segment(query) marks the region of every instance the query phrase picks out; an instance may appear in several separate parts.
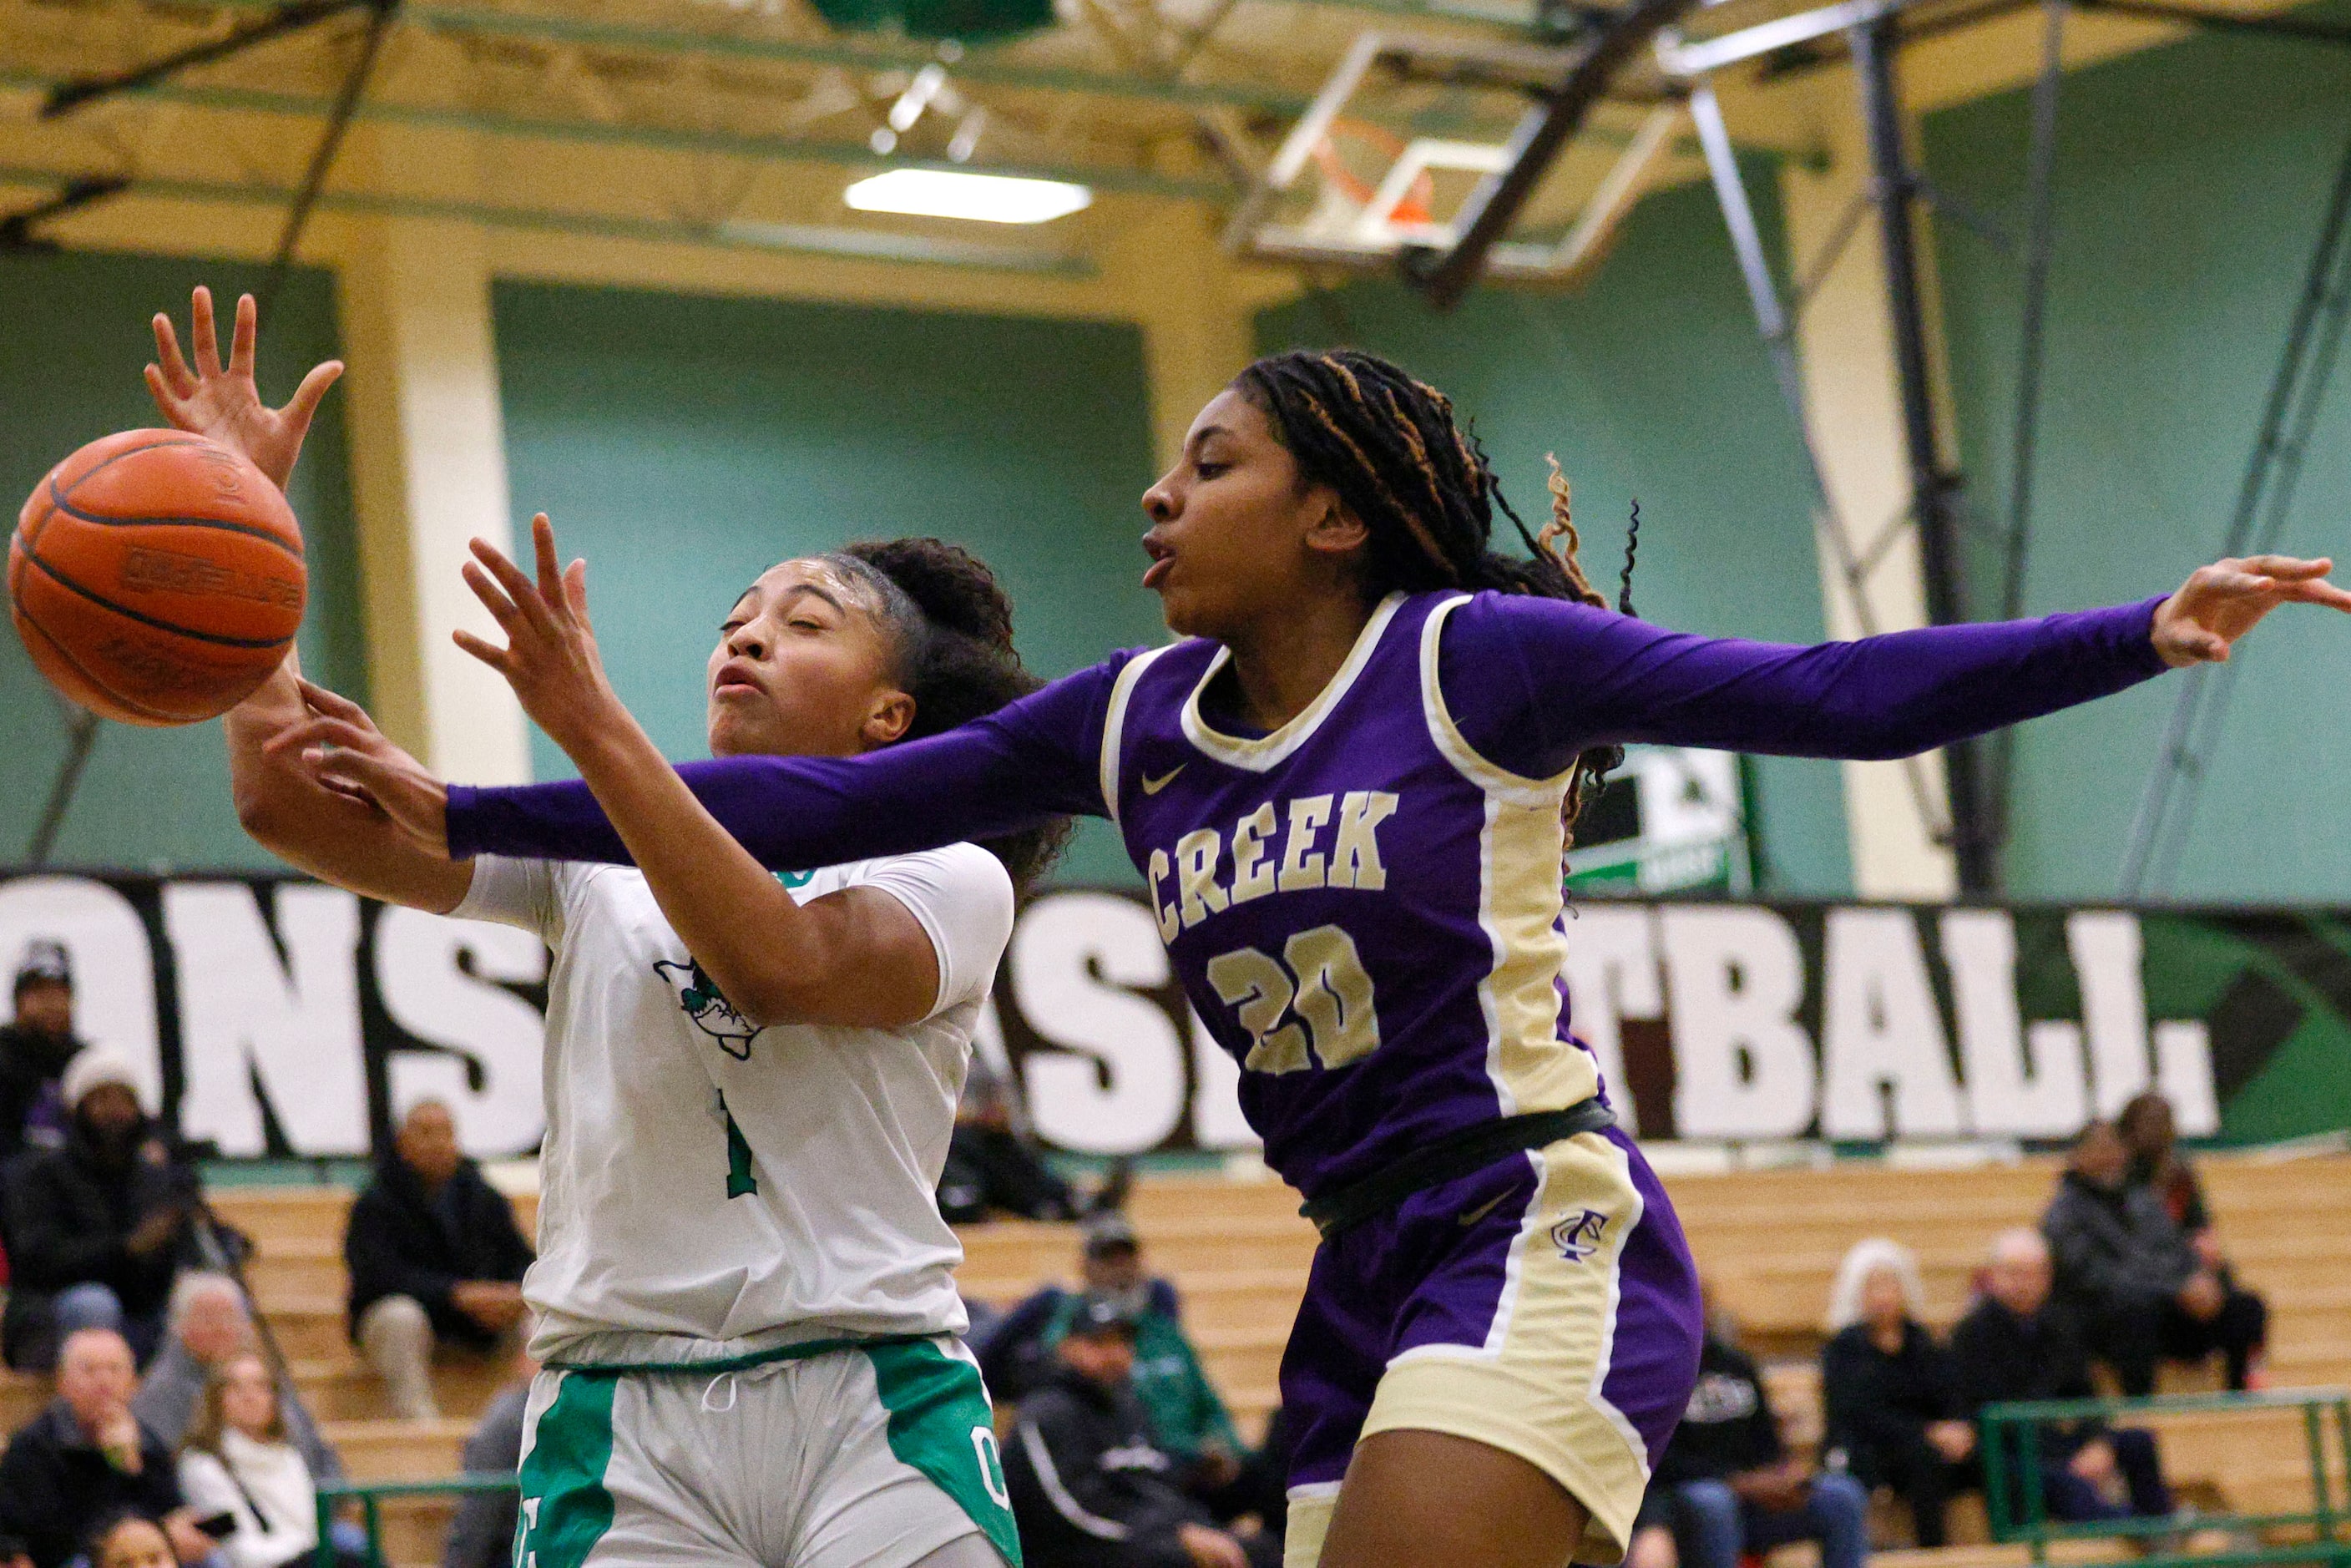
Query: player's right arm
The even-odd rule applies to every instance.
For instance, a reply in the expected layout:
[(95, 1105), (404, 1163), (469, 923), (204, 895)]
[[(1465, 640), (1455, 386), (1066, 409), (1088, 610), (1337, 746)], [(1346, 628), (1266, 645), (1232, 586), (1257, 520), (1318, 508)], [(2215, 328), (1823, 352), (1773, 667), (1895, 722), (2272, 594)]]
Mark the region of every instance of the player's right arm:
[[(256, 841), (303, 871), (359, 894), (442, 914), (455, 908), (471, 884), (472, 865), (425, 855), (373, 806), (319, 783), (296, 758), (271, 753), (267, 742), (327, 713), (350, 722), (372, 751), (407, 760), (357, 707), (303, 685), (292, 651), (263, 685), (224, 717), (238, 821)], [(291, 474), (319, 402), (343, 369), (338, 361), (313, 368), (285, 408), (272, 410), (262, 401), (254, 377), (258, 313), (251, 295), (240, 298), (229, 359), (220, 359), (211, 294), (200, 286), (192, 295), (191, 368), (167, 314), (153, 318), (158, 359), (146, 368), (146, 380), (161, 413), (176, 428), (200, 434), (246, 454), (282, 489)]]
[(465, 895), (473, 877), (472, 862), (439, 859), (416, 847), (386, 815), (369, 803), (320, 783), (298, 757), (268, 750), (268, 742), (328, 713), (371, 738), (373, 750), (387, 758), (415, 765), (375, 728), (361, 709), (300, 682), (297, 657), (290, 650), (286, 662), (260, 689), (224, 717), (235, 808), (241, 824), (255, 841), (304, 872), (351, 892), (440, 914), (450, 913)]

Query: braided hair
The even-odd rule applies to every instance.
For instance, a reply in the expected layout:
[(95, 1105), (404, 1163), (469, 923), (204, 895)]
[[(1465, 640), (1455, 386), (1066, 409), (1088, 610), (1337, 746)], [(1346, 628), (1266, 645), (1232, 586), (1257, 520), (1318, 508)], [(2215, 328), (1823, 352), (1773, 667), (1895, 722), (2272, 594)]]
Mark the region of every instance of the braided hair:
[[(852, 543), (820, 559), (875, 591), (882, 602), (881, 620), (897, 662), (895, 679), (914, 702), (914, 716), (902, 740), (920, 739), (975, 720), (1042, 687), (1044, 682), (1025, 668), (1013, 646), (1011, 602), (986, 564), (961, 548), (931, 537)], [(1036, 828), (980, 842), (1005, 863), (1018, 892), (1024, 895), (1061, 853), (1071, 831), (1068, 818), (1056, 818)]]
[[(1539, 534), (1531, 533), (1504, 496), (1483, 447), (1444, 394), (1385, 359), (1349, 349), (1331, 351), (1292, 350), (1259, 359), (1235, 378), (1234, 388), (1260, 413), (1298, 465), (1303, 483), (1327, 485), (1369, 531), (1361, 563), (1361, 588), (1369, 601), (1397, 591), (1489, 590), (1565, 600), (1604, 609), (1608, 600), (1587, 578), (1579, 560), (1580, 537), (1572, 517), (1570, 486), (1555, 459), (1550, 461), (1551, 517)], [(1623, 758), (1622, 747), (1587, 749), (1577, 758), (1562, 818), (1568, 830)], [(1502, 555), (1490, 549), (1496, 507), (1508, 517), (1527, 549), (1526, 558)]]

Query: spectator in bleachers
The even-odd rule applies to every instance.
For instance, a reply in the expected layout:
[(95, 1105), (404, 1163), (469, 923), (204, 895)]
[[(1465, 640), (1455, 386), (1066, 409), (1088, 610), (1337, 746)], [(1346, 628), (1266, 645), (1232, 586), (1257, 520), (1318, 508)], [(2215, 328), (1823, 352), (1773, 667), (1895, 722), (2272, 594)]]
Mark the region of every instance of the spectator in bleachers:
[(1048, 1286), (1015, 1307), (997, 1326), (982, 1359), (983, 1372), (995, 1396), (1015, 1401), (1053, 1372), (1053, 1353), (1089, 1296), (1118, 1301), (1134, 1325), (1134, 1389), (1151, 1422), (1155, 1445), (1176, 1461), (1179, 1479), (1197, 1495), (1213, 1500), (1239, 1479), (1249, 1453), (1181, 1322), (1181, 1301), (1172, 1281), (1152, 1275), (1144, 1264), (1139, 1236), (1128, 1218), (1113, 1209), (1091, 1216), (1081, 1226), (1083, 1296)]
[(1175, 1460), (1155, 1444), (1150, 1422), (1130, 1380), (1136, 1360), (1136, 1322), (1128, 1302), (1116, 1295), (1088, 1293), (1054, 1348), (1052, 1371), (1019, 1406), (1003, 1465), (1029, 1568), (1270, 1568), (1280, 1561), (1280, 1541), (1260, 1534), (1248, 1542), (1214, 1526), (1208, 1509), (1180, 1488)]
[(76, 1332), (66, 1340), (57, 1365), (57, 1399), (12, 1437), (0, 1459), (0, 1531), (20, 1542), (37, 1568), (60, 1568), (82, 1550), (92, 1529), (112, 1513), (134, 1509), (160, 1522), (181, 1563), (198, 1563), (213, 1552), (214, 1542), (194, 1526), (195, 1513), (184, 1505), (171, 1452), (130, 1410), (135, 1378), (131, 1349), (119, 1332), (89, 1327)]
[(12, 1020), (0, 1030), (0, 1168), (13, 1161), (29, 1145), (53, 1147), (63, 1141), (66, 1119), (61, 1074), (84, 1044), (74, 1033), (74, 989), (69, 954), (59, 942), (37, 939), (26, 946), (14, 976)]
[(1811, 1476), (1802, 1459), (1787, 1452), (1754, 1364), (1710, 1322), (1700, 1356), (1698, 1380), (1683, 1419), (1654, 1471), (1651, 1490), (1665, 1501), (1683, 1568), (1737, 1568), (1742, 1555), (1800, 1541), (1818, 1542), (1823, 1568), (1862, 1568), (1867, 1551), (1867, 1491), (1855, 1478), (1833, 1471)]
[(2205, 1263), (2153, 1187), (2129, 1184), (2127, 1151), (2114, 1124), (2095, 1120), (2083, 1131), (2043, 1223), (2055, 1262), (2058, 1288), (2081, 1314), (2092, 1351), (2112, 1366), (2126, 1396), (2152, 1394), (2160, 1358), (2199, 1362), (2217, 1350), (2223, 1355), (2229, 1388), (2241, 1390), (2266, 1336), (2267, 1308), (2259, 1297), (2236, 1287), (2225, 1271)]
[(80, 1556), (93, 1568), (175, 1568), (177, 1561), (168, 1533), (157, 1521), (137, 1510), (119, 1510), (109, 1514), (90, 1531)]
[[(1993, 1240), (1983, 1294), (1956, 1328), (1950, 1341), (1962, 1412), (1973, 1422), (1988, 1404), (2085, 1398), (2093, 1395), (2087, 1354), (2070, 1310), (2053, 1297), (2050, 1246), (2037, 1231), (2021, 1228), (2004, 1232)], [(2164, 1482), (2155, 1437), (2145, 1430), (2083, 1422), (2050, 1425), (2042, 1429), (2043, 1483), (2050, 1517), (2065, 1521), (2169, 1516), (2173, 1502)], [(2119, 1487), (2128, 1501), (2109, 1495)]]
[[(177, 1469), (183, 1494), (197, 1518), (228, 1515), (235, 1526), (221, 1542), (222, 1568), (279, 1568), (313, 1553), (318, 1546), (318, 1479), (291, 1438), (273, 1375), (259, 1354), (241, 1353), (231, 1354), (206, 1383), (200, 1409), (183, 1443)], [(360, 1568), (347, 1551), (337, 1551), (346, 1568)]]
[(2209, 1237), (2213, 1224), (2199, 1178), (2190, 1162), (2178, 1146), (2176, 1119), (2172, 1104), (2161, 1092), (2148, 1089), (2126, 1103), (2116, 1121), (2128, 1155), (2127, 1181), (2131, 1186), (2152, 1188), (2176, 1226), (2195, 1244)]
[(121, 1333), (142, 1362), (158, 1345), (172, 1285), (182, 1266), (196, 1260), (195, 1220), (202, 1208), (201, 1185), (193, 1167), (179, 1162), (144, 1113), (129, 1061), (112, 1050), (91, 1046), (73, 1058), (62, 1082), (71, 1118), (65, 1145), (33, 1157), (10, 1184), (5, 1201), (13, 1284), (1, 1323), (9, 1364), (39, 1371), (51, 1366), (62, 1339), (82, 1328), (103, 1327)]
[[(169, 1301), (164, 1344), (144, 1373), (131, 1406), (135, 1416), (174, 1449), (183, 1442), (195, 1419), (208, 1384), (232, 1359), (256, 1347), (256, 1333), (242, 1288), (229, 1275), (193, 1270), (177, 1280)], [(300, 1452), (310, 1473), (320, 1482), (339, 1482), (345, 1478), (340, 1456), (322, 1436), (292, 1383), (280, 1379), (276, 1395), (288, 1439)]]
[[(519, 1505), (518, 1491), (508, 1489), (467, 1494), (456, 1511), (444, 1550), (443, 1568), (510, 1568)], [(521, 1375), (488, 1406), (461, 1451), (461, 1467), (468, 1476), (516, 1476), (519, 1466), (526, 1407), (538, 1364), (525, 1356), (520, 1363)]]
[(350, 1216), (344, 1247), (350, 1281), (350, 1328), (353, 1338), (387, 1386), (396, 1414), (406, 1419), (430, 1419), (440, 1414), (430, 1375), (435, 1343), (493, 1354), (516, 1337), (526, 1314), (519, 1282), (535, 1257), (515, 1221), (511, 1205), (461, 1153), (450, 1109), (436, 1100), (424, 1100), (411, 1107)]
[(998, 1212), (1036, 1220), (1068, 1221), (1122, 1207), (1133, 1177), (1132, 1161), (1115, 1162), (1092, 1193), (1076, 1190), (1051, 1169), (1035, 1135), (1025, 1126), (1011, 1080), (993, 1068), (984, 1055), (976, 1052), (970, 1062), (937, 1192), (941, 1213), (952, 1224), (977, 1223)]
[(1916, 1260), (1907, 1248), (1888, 1239), (1872, 1239), (1849, 1249), (1834, 1281), (1829, 1322), (1834, 1334), (1822, 1352), (1825, 1460), (1831, 1470), (1844, 1470), (1867, 1488), (1889, 1486), (1905, 1500), (1913, 1520), (1915, 1543), (1921, 1548), (1938, 1548), (1947, 1543), (1946, 1509), (1975, 1447), (1975, 1429), (1959, 1416), (1959, 1397), (1949, 1355), (1920, 1321), (1926, 1310)]

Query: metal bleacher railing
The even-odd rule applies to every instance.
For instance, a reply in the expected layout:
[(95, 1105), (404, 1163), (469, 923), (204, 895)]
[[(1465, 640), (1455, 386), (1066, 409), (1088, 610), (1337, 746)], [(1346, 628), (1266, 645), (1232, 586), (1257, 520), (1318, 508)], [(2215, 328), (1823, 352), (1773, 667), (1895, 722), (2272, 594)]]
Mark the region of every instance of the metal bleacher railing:
[[(2128, 1400), (2102, 1398), (1994, 1405), (1980, 1416), (1987, 1509), (1994, 1542), (2025, 1545), (2034, 1565), (2047, 1564), (2052, 1544), (2062, 1541), (2126, 1540), (2144, 1544), (2132, 1568), (2250, 1568), (2268, 1564), (2309, 1563), (2329, 1568), (2351, 1568), (2351, 1391), (2335, 1387), (2237, 1394), (2187, 1395)], [(2216, 1531), (2258, 1544), (2222, 1552), (2188, 1552), (2167, 1542), (2184, 1528), (2179, 1518), (2060, 1521), (2049, 1518), (2041, 1434), (2051, 1424), (2201, 1413), (2282, 1416), (2299, 1411), (2309, 1469), (2311, 1504), (2308, 1510), (2198, 1515), (2191, 1522), (2197, 1531)]]
[(381, 1568), (388, 1563), (382, 1549), (381, 1500), (388, 1499), (446, 1496), (461, 1498), (477, 1493), (513, 1492), (519, 1489), (516, 1475), (498, 1472), (470, 1472), (441, 1480), (340, 1483), (319, 1487), (317, 1496), (318, 1545), (312, 1559), (314, 1568), (336, 1568), (336, 1554), (330, 1538), (332, 1523), (342, 1504), (355, 1501), (360, 1506), (370, 1561)]

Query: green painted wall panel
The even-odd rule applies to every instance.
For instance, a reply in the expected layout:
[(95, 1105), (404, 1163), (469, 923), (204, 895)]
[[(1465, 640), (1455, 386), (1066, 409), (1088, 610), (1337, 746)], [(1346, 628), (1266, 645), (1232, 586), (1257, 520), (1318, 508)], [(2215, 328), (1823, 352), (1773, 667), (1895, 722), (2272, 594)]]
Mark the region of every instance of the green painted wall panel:
[[(2026, 608), (2035, 612), (2163, 593), (2219, 550), (2351, 123), (2351, 53), (2273, 40), (2201, 37), (2072, 74), (2064, 82), (2056, 238), (2049, 307), (2048, 374)], [(2291, 609), (2264, 624), (2242, 650), (2236, 695), (2173, 894), (2199, 901), (2339, 900), (2351, 882), (2351, 805), (2333, 784), (2351, 764), (2351, 736), (2338, 721), (2351, 669), (2351, 629), (2335, 617)], [(2112, 897), (2133, 813), (2179, 684), (2169, 678), (2024, 729), (2008, 875), (2019, 897)], [(1966, 472), (1980, 517), (2004, 518), (2021, 287), (2012, 263), (1945, 225), (1937, 250)], [(2030, 106), (2020, 92), (1932, 115), (1925, 126), (1928, 165), (1936, 181), (1989, 212), (2013, 213), (2022, 185)], [(2338, 377), (2310, 452), (2282, 548), (2351, 559), (2351, 389)]]
[[(1122, 647), (1161, 641), (1155, 600), (1140, 588), (1140, 495), (1153, 476), (1140, 331), (1129, 325), (904, 311), (507, 283), (493, 294), (515, 516), (549, 510), (566, 551), (587, 557), (598, 635), (617, 689), (670, 756), (705, 756), (702, 674), (718, 622), (740, 590), (774, 561), (858, 538), (933, 533), (965, 544), (991, 563), (1014, 596), (1023, 657), (1042, 674), (1062, 674)], [(1061, 870), (1061, 879), (1127, 883), (1134, 875), (1104, 824), (1090, 824)], [(534, 732), (534, 766), (542, 778), (571, 771), (553, 745)]]
[[(156, 310), (172, 310), (184, 331), (191, 287), (209, 283), (225, 314), (239, 291), (259, 287), (265, 269), (239, 263), (68, 252), (0, 256), (0, 482), (7, 519), (50, 466), (82, 444), (113, 431), (159, 423), (140, 372), (155, 350), (149, 321)], [(266, 868), (278, 863), (245, 837), (235, 820), (218, 724), (155, 730), (105, 725), (54, 852), (58, 864)], [(306, 671), (364, 699), (366, 690), (357, 563), (340, 392), (330, 393), (288, 494), (305, 530), (311, 599), (299, 641)], [(14, 632), (0, 637), (0, 862), (17, 860), (33, 834), (65, 747), (65, 724)], [(306, 268), (287, 282), (264, 329), (259, 371), (264, 396), (282, 402), (309, 365), (340, 352), (330, 276)]]
[[(1486, 287), (1445, 317), (1393, 282), (1363, 281), (1268, 312), (1259, 323), (1262, 349), (1347, 343), (1392, 356), (1448, 393), (1473, 420), (1521, 515), (1536, 527), (1546, 511), (1544, 454), (1555, 451), (1573, 483), (1588, 571), (1614, 595), (1631, 498), (1640, 498), (1644, 525), (1634, 600), (1646, 619), (1702, 633), (1810, 643), (1824, 634), (1807, 488), (1792, 425), (1775, 391), (1710, 191), (1696, 186), (1654, 195), (1638, 207), (1595, 279), (1573, 294)], [(1835, 896), (1851, 886), (1840, 778), (1834, 763), (1766, 758), (1757, 764), (1758, 834), (1773, 894)], [(1750, 170), (1750, 183), (1767, 223), (1778, 222), (1770, 169)]]

